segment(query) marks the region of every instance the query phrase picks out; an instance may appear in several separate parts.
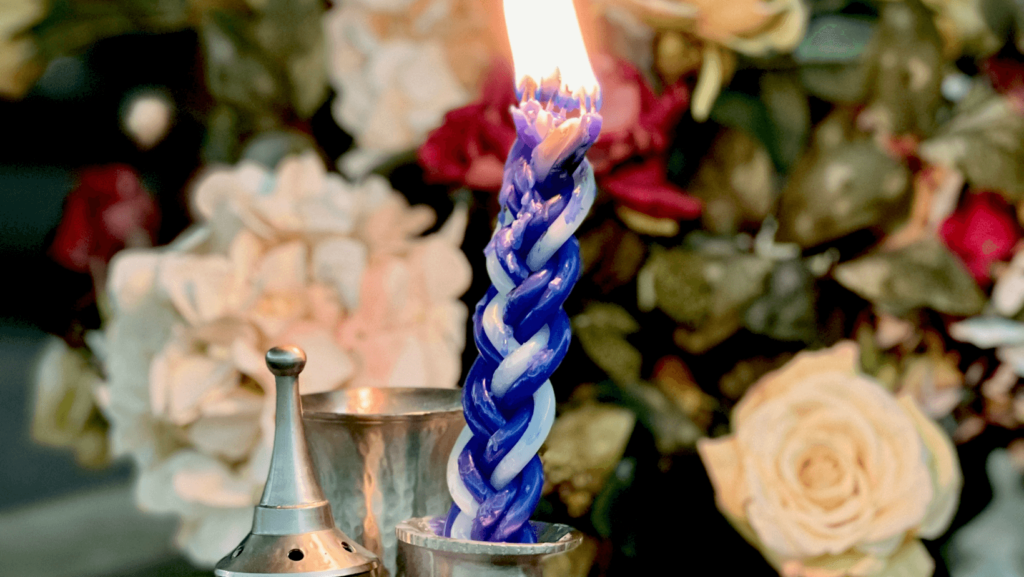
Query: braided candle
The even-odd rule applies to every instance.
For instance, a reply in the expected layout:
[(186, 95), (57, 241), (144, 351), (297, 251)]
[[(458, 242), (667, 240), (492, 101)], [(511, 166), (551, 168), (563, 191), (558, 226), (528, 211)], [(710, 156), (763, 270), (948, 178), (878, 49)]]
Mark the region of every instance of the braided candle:
[(547, 436), (555, 416), (555, 399), (549, 378), (566, 354), (571, 338), (570, 322), (562, 306), (578, 277), (580, 268), (579, 243), (573, 235), (593, 204), (595, 193), (593, 170), (584, 155), (597, 138), (601, 127), (599, 91), (569, 93), (557, 71), (539, 84), (525, 76), (517, 89), (520, 105), (511, 109), (518, 136), (506, 161), (500, 200), (502, 208), (496, 229), (485, 251), (491, 287), (474, 310), (474, 334), (479, 356), (469, 371), (462, 398), (467, 425), (454, 446), (448, 465), (447, 481), (454, 503), (445, 523), (445, 537), (498, 542), (536, 542), (536, 536), (528, 520), (538, 504), (543, 483), (543, 470), (537, 452)]

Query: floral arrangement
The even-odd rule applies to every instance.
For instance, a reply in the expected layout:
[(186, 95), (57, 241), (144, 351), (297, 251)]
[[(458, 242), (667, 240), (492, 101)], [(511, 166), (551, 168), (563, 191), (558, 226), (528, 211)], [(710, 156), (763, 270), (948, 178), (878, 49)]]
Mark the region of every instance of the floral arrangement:
[(178, 540), (193, 558), (212, 563), (246, 535), (268, 471), (273, 438), (274, 382), (263, 368), (263, 351), (278, 344), (295, 343), (321, 360), (303, 374), (300, 393), (325, 392), (345, 386), (427, 386), (447, 388), (457, 384), (467, 310), (457, 299), (468, 287), (470, 270), (458, 248), (465, 225), (465, 213), (455, 214), (438, 233), (418, 238), (434, 221), (429, 211), (413, 209), (379, 177), (353, 187), (336, 175), (328, 175), (318, 157), (310, 154), (284, 159), (273, 173), (251, 162), (209, 172), (198, 181), (193, 197), (201, 225), (162, 250), (130, 250), (117, 254), (108, 283), (112, 312), (100, 340), (107, 381), (99, 390), (101, 406), (111, 424), (110, 439), (114, 454), (130, 453), (139, 465), (138, 502), (145, 510), (180, 514), (184, 521)]
[(144, 510), (181, 516), (178, 544), (197, 562), (213, 563), (244, 536), (251, 526), (251, 508), (258, 502), (268, 470), (273, 439), (274, 380), (263, 368), (263, 351), (278, 344), (295, 343), (321, 360), (303, 374), (301, 393), (325, 392), (343, 387), (455, 387), (459, 376), (467, 309), (457, 298), (469, 287), (470, 269), (459, 247), (466, 224), (465, 210), (457, 210), (435, 234), (420, 235), (435, 222), (430, 209), (412, 207), (379, 176), (354, 185), (327, 171), (319, 157), (309, 153), (283, 159), (274, 171), (247, 160), (234, 167), (213, 168), (198, 179), (192, 197), (199, 223), (163, 248), (122, 250), (111, 262), (108, 278), (109, 314), (102, 331), (88, 335), (88, 344), (105, 371), (105, 380), (92, 382), (100, 410), (108, 422), (112, 455), (131, 455), (138, 468), (137, 500)]
[[(566, 307), (576, 338), (556, 379), (559, 414), (543, 456), (547, 482), (538, 516), (572, 524), (589, 535), (565, 574), (653, 573), (684, 556), (689, 570), (814, 577), (1023, 574), (1006, 542), (1024, 543), (1024, 531), (1006, 515), (1024, 508), (1018, 485), (1024, 469), (1024, 16), (1018, 3), (916, 0), (593, 1), (576, 3), (603, 93), (604, 130), (590, 153), (600, 197), (579, 233), (584, 268)], [(201, 63), (195, 98), (166, 93), (142, 107), (127, 104), (122, 124), (144, 159), (191, 117), (203, 125), (196, 172), (185, 187), (163, 187), (130, 163), (84, 170), (52, 240), (51, 258), (95, 282), (96, 323), (82, 321), (41, 360), (34, 433), (42, 442), (73, 447), (82, 462), (99, 465), (108, 453), (135, 458), (140, 506), (181, 517), (180, 546), (200, 565), (214, 561), (244, 534), (268, 464), (272, 383), (260, 369), (262, 349), (290, 340), (319, 360), (304, 373), (303, 393), (355, 386), (457, 386), (466, 375), (467, 307), (487, 288), (483, 251), (497, 210), (502, 164), (515, 135), (508, 109), (515, 101), (498, 2), (401, 0), (193, 2), (190, 9), (116, 17), (130, 2), (100, 8), (73, 0), (62, 13), (15, 2), (19, 16), (0, 40), (19, 45), (19, 58), (0, 61), (0, 89), (19, 97), (48, 62), (107, 36), (194, 30)], [(62, 44), (71, 16), (102, 20)], [(655, 513), (666, 523), (640, 522), (638, 512)], [(184, 219), (168, 197), (193, 208)]]

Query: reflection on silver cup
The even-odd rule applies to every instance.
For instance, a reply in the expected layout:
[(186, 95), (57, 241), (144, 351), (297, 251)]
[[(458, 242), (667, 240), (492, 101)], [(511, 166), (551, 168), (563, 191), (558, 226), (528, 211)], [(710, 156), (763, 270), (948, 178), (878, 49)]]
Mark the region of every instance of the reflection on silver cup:
[(338, 527), (348, 535), (378, 555), (383, 561), (382, 575), (395, 575), (397, 547), (395, 526), (408, 518), (446, 514), (451, 502), (445, 477), (448, 457), (465, 422), (462, 411), (461, 391), (456, 389), (433, 389), (361, 388), (302, 396), (303, 420), (318, 479), (329, 501)]

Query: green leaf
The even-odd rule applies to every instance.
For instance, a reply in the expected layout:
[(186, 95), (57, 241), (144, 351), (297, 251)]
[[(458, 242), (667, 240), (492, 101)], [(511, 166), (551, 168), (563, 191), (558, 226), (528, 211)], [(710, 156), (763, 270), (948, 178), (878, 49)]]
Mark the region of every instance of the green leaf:
[(326, 54), (322, 30), (323, 4), (320, 0), (266, 0), (258, 12), (259, 17), (253, 25), (253, 36), (263, 53), (276, 61), (275, 65), (288, 80), (290, 104), (301, 118), (308, 118), (319, 108), (328, 94)]
[(641, 308), (647, 310), (655, 306), (660, 309), (676, 322), (693, 327), (701, 324), (710, 312), (713, 295), (712, 287), (705, 277), (705, 269), (706, 262), (699, 253), (678, 249), (654, 252), (639, 273), (638, 290), (651, 293), (654, 302), (648, 303), (646, 297), (641, 297)]
[(805, 148), (808, 141), (811, 124), (810, 108), (806, 92), (795, 75), (767, 72), (761, 76), (760, 89), (761, 100), (764, 104), (772, 127), (772, 141), (767, 144), (768, 151), (777, 169), (781, 172), (788, 172)]
[(287, 108), (287, 89), (284, 77), (265, 56), (248, 33), (249, 23), (241, 15), (225, 13), (215, 14), (204, 23), (200, 34), (204, 45), (207, 82), (210, 92), (219, 103), (230, 105), (241, 113), (256, 120), (250, 121), (258, 128), (269, 128), (278, 123), (282, 111)]
[(810, 94), (829, 102), (845, 104), (858, 104), (864, 99), (868, 86), (869, 68), (864, 61), (852, 61), (844, 63), (833, 63), (809, 64), (800, 67), (799, 75), (802, 85)]
[[(863, 118), (871, 120), (877, 130), (895, 134), (926, 134), (934, 129), (936, 111), (942, 101), (940, 91), (944, 61), (942, 40), (935, 26), (932, 13), (917, 2), (881, 2), (880, 15), (873, 34), (847, 32), (848, 37), (870, 38), (859, 57), (845, 60), (829, 60), (822, 58), (805, 59), (800, 69), (801, 81), (810, 93), (828, 101), (847, 104), (867, 105)], [(825, 45), (831, 32), (825, 32)]]
[(858, 17), (842, 15), (826, 15), (812, 19), (808, 26), (806, 36), (793, 53), (794, 59), (799, 63), (841, 63), (854, 61), (862, 56), (875, 32), (875, 27), (872, 21)]
[[(911, 175), (906, 165), (884, 154), (871, 140), (836, 143), (827, 148), (820, 146), (806, 155), (794, 170), (780, 198), (778, 216), (780, 241), (797, 243), (804, 247), (812, 247), (862, 229), (893, 224), (908, 210)], [(819, 130), (819, 140), (825, 139), (825, 130)]]
[(934, 23), (933, 13), (918, 3), (904, 2), (887, 2), (882, 6), (878, 32), (873, 42), (871, 54), (867, 60), (871, 67), (869, 74), (871, 87), (868, 100), (868, 116), (879, 130), (894, 134), (929, 134), (934, 128), (937, 109), (942, 102), (941, 87), (944, 67), (947, 63), (943, 55), (943, 43)]
[(969, 273), (955, 256), (936, 239), (926, 239), (894, 251), (874, 253), (837, 266), (833, 274), (839, 283), (891, 314), (902, 315), (919, 308), (927, 307), (943, 313), (960, 316), (978, 315), (985, 303), (985, 297)]
[(614, 505), (619, 501), (619, 497), (625, 493), (632, 484), (635, 477), (636, 459), (629, 457), (619, 462), (613, 474), (597, 496), (591, 510), (590, 519), (598, 536), (606, 539), (611, 537), (613, 532), (612, 516)]
[(817, 326), (815, 307), (815, 284), (812, 276), (797, 258), (777, 263), (770, 279), (767, 292), (752, 303), (744, 314), (744, 325), (754, 333), (763, 334), (777, 340), (811, 342), (815, 338)]
[(758, 226), (774, 207), (777, 191), (776, 176), (774, 166), (767, 150), (761, 143), (740, 130), (726, 129), (721, 131), (688, 187), (688, 192), (704, 201), (704, 209), (701, 216), (704, 227), (714, 234), (730, 235)]
[(723, 341), (740, 328), (742, 309), (763, 292), (764, 282), (773, 267), (771, 260), (748, 254), (707, 254), (696, 250), (672, 249), (655, 252), (641, 270), (637, 278), (639, 309), (644, 310), (660, 309), (679, 324), (674, 336), (677, 345), (692, 353), (698, 354)]
[(722, 125), (738, 129), (756, 138), (768, 148), (770, 154), (775, 140), (775, 135), (770, 116), (763, 102), (753, 96), (736, 91), (724, 90), (717, 99), (710, 113), (710, 119)]
[(626, 383), (639, 381), (642, 362), (642, 354), (626, 340), (626, 336), (640, 331), (640, 326), (627, 311), (620, 306), (608, 303), (596, 303), (590, 305), (580, 314), (573, 318), (573, 328), (584, 350), (590, 358), (616, 382)]
[(239, 120), (237, 112), (231, 107), (227, 105), (219, 105), (212, 110), (207, 120), (207, 125), (202, 148), (202, 157), (204, 162), (208, 164), (221, 163), (233, 163), (235, 159), (235, 153), (239, 139)]
[(37, 47), (43, 60), (47, 60), (80, 51), (101, 39), (127, 33), (136, 30), (136, 25), (119, 4), (112, 2), (76, 2), (69, 0), (57, 0), (52, 3), (49, 15), (33, 29)]
[(972, 187), (980, 189), (991, 189), (1001, 192), (1013, 203), (1024, 199), (1024, 116), (1014, 109), (1009, 100), (979, 85), (959, 104), (952, 119), (940, 128), (934, 137), (923, 142), (920, 148), (920, 155), (931, 163), (954, 166), (961, 170)]
[(275, 130), (262, 133), (247, 142), (241, 156), (242, 159), (250, 160), (260, 163), (272, 171), (282, 159), (290, 155), (297, 154), (310, 150), (316, 150), (316, 144), (308, 135), (292, 130)]

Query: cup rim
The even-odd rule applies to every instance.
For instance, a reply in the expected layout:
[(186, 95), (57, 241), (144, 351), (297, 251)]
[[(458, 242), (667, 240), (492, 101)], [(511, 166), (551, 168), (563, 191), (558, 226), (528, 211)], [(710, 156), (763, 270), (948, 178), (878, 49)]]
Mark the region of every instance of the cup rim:
[[(462, 416), (462, 389), (402, 387), (375, 388), (369, 387), (357, 387), (302, 395), (303, 412), (302, 416), (303, 420), (324, 421), (351, 421), (370, 422), (424, 420), (441, 416)], [(420, 396), (431, 393), (452, 394), (454, 402), (447, 408), (414, 410), (394, 412), (369, 412), (365, 413), (338, 411), (320, 410), (307, 406), (311, 404), (320, 404), (333, 397), (348, 396), (362, 390), (373, 391), (374, 395), (389, 394), (404, 396)]]
[(573, 550), (583, 542), (583, 534), (576, 529), (566, 525), (531, 521), (541, 538), (547, 535), (554, 540), (535, 543), (500, 543), (455, 539), (438, 535), (430, 528), (443, 519), (439, 517), (420, 517), (406, 520), (398, 524), (395, 529), (396, 535), (399, 542), (432, 550), (460, 554), (502, 557), (515, 556), (538, 556), (556, 554)]

